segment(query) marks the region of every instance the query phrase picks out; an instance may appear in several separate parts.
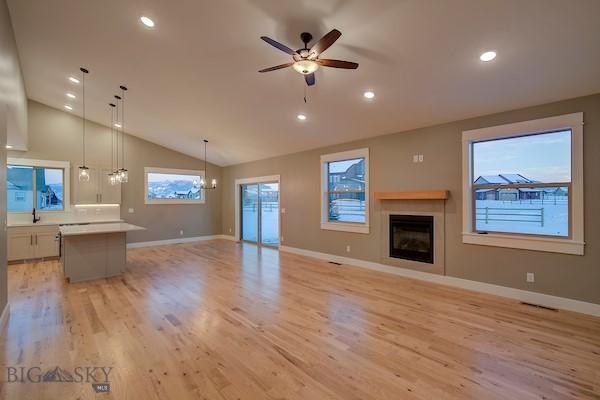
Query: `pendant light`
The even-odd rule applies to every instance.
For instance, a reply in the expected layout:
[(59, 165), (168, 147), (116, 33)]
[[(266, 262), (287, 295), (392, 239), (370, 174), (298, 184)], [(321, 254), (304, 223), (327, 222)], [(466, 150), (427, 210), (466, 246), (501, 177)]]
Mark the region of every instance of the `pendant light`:
[[(119, 128), (115, 129), (116, 147), (116, 156), (115, 161), (116, 167), (113, 172), (114, 180), (114, 184), (121, 184), (120, 178), (119, 163)], [(119, 104), (121, 97), (117, 95), (113, 95), (116, 100), (116, 113), (115, 126), (123, 126), (119, 122)]]
[(111, 137), (111, 171), (107, 177), (109, 185), (116, 185), (116, 177), (112, 169), (114, 164), (114, 127), (115, 109), (116, 105), (113, 103), (109, 103), (111, 115), (110, 135)]
[(125, 91), (129, 90), (124, 86), (120, 85), (121, 93), (121, 117), (122, 115), (121, 124), (121, 138), (122, 142), (121, 147), (122, 162), (121, 169), (119, 169), (119, 183), (128, 183), (128, 171), (125, 167), (125, 136), (124, 138), (125, 130)]
[[(200, 189), (216, 189), (217, 185), (217, 179), (213, 178), (209, 187), (207, 187), (204, 177), (201, 177), (200, 182)], [(206, 177), (207, 173), (207, 146), (208, 140), (204, 139), (204, 174)]]
[(86, 69), (82, 67), (79, 69), (82, 73), (82, 129), (82, 164), (79, 168), (78, 178), (80, 182), (89, 182), (90, 178), (90, 174), (89, 169), (86, 165), (85, 152), (85, 130), (86, 126), (85, 105), (85, 75), (90, 72)]

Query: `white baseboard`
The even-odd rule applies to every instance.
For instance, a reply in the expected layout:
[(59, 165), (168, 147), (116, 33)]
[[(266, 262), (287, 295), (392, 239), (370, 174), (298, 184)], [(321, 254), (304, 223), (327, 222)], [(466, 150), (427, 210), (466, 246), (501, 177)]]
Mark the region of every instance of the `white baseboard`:
[(204, 236), (189, 237), (159, 240), (153, 241), (139, 242), (127, 243), (127, 249), (138, 248), (156, 246), (169, 245), (185, 243), (197, 242), (211, 240), (219, 239), (230, 240), (234, 240), (233, 236), (225, 235), (208, 235)]
[(0, 316), (0, 333), (2, 333), (8, 321), (10, 313), (10, 306), (8, 302), (7, 302), (1, 315)]
[(278, 250), (292, 253), (316, 258), (328, 261), (332, 261), (351, 266), (360, 267), (401, 276), (461, 288), (510, 298), (529, 303), (596, 316), (600, 316), (600, 304), (591, 303), (534, 292), (475, 281), (460, 278), (417, 271), (373, 262), (291, 247), (285, 246), (280, 246)]
[(226, 235), (222, 234), (224, 235), (218, 235), (220, 239), (228, 240), (233, 241), (237, 241), (233, 235)]

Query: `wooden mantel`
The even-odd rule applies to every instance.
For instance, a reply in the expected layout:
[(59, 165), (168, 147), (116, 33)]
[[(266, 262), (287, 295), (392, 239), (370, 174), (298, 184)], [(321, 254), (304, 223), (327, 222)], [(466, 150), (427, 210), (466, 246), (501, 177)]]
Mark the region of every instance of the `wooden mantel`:
[(375, 199), (384, 200), (444, 200), (448, 198), (449, 194), (449, 190), (429, 190), (425, 191), (410, 191), (388, 192), (374, 192)]

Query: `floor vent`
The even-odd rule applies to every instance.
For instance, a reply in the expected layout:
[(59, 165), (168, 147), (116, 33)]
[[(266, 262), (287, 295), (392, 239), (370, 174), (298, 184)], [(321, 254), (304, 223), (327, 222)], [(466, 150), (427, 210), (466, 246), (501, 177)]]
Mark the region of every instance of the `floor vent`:
[(341, 263), (330, 261), (328, 261), (328, 263), (340, 266), (341, 265), (342, 265)]
[(521, 304), (526, 305), (532, 307), (548, 310), (553, 311), (558, 311), (558, 309), (541, 305), (525, 302), (521, 302)]

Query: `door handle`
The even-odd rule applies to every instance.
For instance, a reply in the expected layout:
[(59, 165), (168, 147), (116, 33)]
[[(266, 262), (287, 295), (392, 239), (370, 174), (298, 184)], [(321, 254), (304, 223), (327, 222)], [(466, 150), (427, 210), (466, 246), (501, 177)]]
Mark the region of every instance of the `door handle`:
[(30, 238), (30, 245), (33, 245), (33, 236), (31, 233)]
[(102, 199), (103, 195), (102, 194), (98, 195), (100, 196), (100, 203), (102, 203)]
[(35, 238), (35, 244), (37, 247), (38, 243), (38, 237), (36, 233)]

